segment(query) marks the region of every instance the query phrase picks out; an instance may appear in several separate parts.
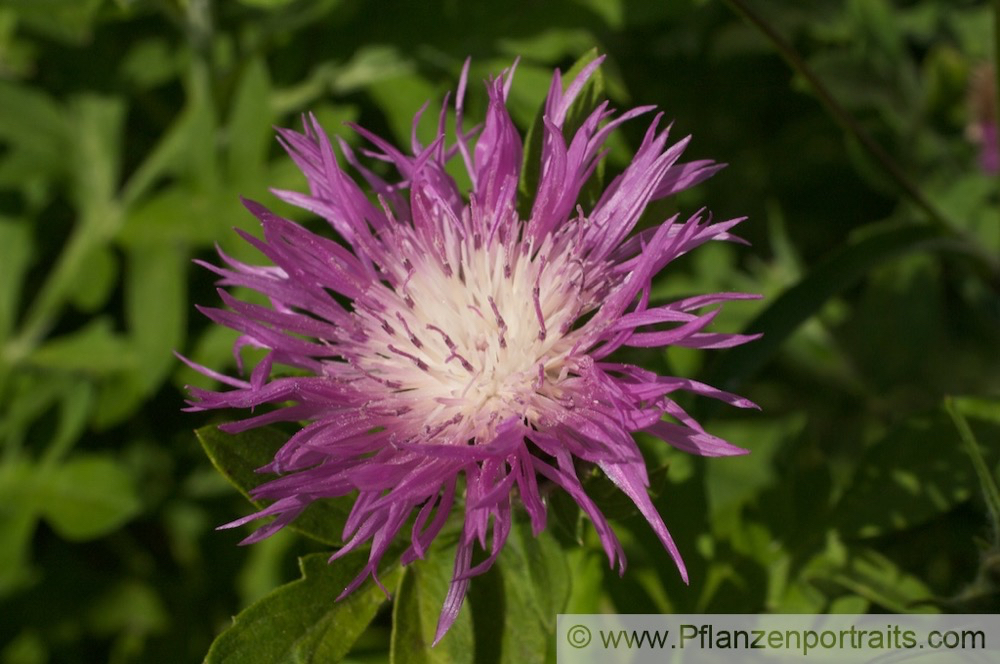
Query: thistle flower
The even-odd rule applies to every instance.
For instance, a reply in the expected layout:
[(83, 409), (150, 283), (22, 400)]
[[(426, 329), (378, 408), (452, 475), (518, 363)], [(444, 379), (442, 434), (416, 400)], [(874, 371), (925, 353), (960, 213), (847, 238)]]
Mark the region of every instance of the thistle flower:
[[(514, 68), (486, 82), (489, 102), (484, 125), (467, 133), (462, 126), (468, 62), (463, 70), (454, 103), (455, 135), (446, 132), (447, 98), (441, 112), (435, 141), (423, 147), (413, 135), (411, 156), (361, 127), (352, 127), (373, 146), (364, 155), (393, 165), (400, 178), (390, 182), (366, 168), (345, 141), (339, 141), (340, 158), (356, 170), (378, 198), (376, 205), (343, 169), (332, 144), (313, 116), (306, 119), (304, 133), (279, 129), (281, 142), (308, 180), (309, 194), (275, 190), (277, 197), (326, 219), (342, 241), (321, 237), (251, 201), (243, 202), (262, 224), (263, 239), (240, 233), (274, 265), (255, 267), (222, 255), (226, 267), (205, 266), (221, 276), (221, 286), (250, 288), (268, 297), (270, 306), (242, 302), (220, 289), (226, 309), (202, 308), (211, 320), (241, 332), (233, 352), (249, 346), (267, 350), (246, 381), (192, 365), (233, 389), (217, 392), (192, 388), (192, 409), (278, 407), (221, 428), (232, 433), (280, 421), (307, 422), (261, 471), (279, 475), (253, 492), (270, 506), (224, 526), (232, 528), (263, 517), (275, 517), (244, 541), (253, 543), (283, 528), (316, 499), (356, 495), (335, 559), (371, 541), (369, 563), (344, 592), (346, 596), (377, 571), (381, 558), (415, 511), (402, 564), (422, 558), (454, 509), (465, 511), (452, 578), (437, 627), (438, 641), (455, 620), (471, 579), (493, 565), (509, 534), (516, 495), (536, 536), (547, 525), (543, 484), (567, 491), (594, 524), (610, 563), (624, 573), (626, 556), (609, 523), (583, 489), (576, 463), (596, 465), (634, 502), (688, 581), (680, 554), (648, 494), (647, 468), (631, 433), (645, 431), (686, 452), (712, 457), (746, 453), (706, 431), (670, 397), (683, 390), (745, 408), (751, 402), (687, 378), (662, 376), (612, 358), (622, 346), (725, 348), (753, 337), (705, 331), (725, 301), (754, 297), (736, 292), (699, 295), (666, 304), (650, 303), (651, 279), (674, 259), (710, 240), (733, 240), (729, 232), (741, 219), (713, 223), (704, 211), (684, 221), (675, 216), (650, 229), (632, 233), (646, 205), (699, 183), (723, 167), (710, 161), (678, 162), (689, 139), (670, 144), (657, 114), (629, 166), (608, 186), (591, 210), (576, 202), (602, 155), (602, 144), (617, 126), (654, 109), (644, 106), (616, 116), (605, 101), (589, 114), (572, 136), (566, 134), (568, 112), (601, 59), (587, 65), (565, 88), (556, 70), (546, 102), (537, 189), (527, 219), (518, 214), (517, 198), (523, 143), (505, 107)], [(450, 158), (462, 161), (473, 186), (465, 196), (444, 168)], [(271, 376), (276, 363), (297, 369), (293, 376)], [(481, 563), (471, 566), (475, 542), (489, 553)]]

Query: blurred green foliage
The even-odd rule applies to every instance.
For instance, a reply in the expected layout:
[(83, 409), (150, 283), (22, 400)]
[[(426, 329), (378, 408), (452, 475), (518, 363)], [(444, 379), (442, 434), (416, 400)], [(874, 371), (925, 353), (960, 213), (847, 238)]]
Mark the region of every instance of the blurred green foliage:
[[(528, 661), (546, 649), (555, 612), (996, 611), (999, 550), (993, 499), (1000, 453), (1000, 223), (996, 178), (977, 171), (974, 145), (967, 140), (967, 90), (973, 70), (994, 56), (989, 4), (975, 0), (748, 0), (747, 5), (797, 54), (808, 71), (784, 63), (773, 41), (721, 2), (610, 0), (489, 3), (334, 0), (0, 0), (0, 614), (0, 663), (199, 661), (242, 609), (250, 607), (212, 649), (213, 661), (257, 661), (241, 640), (255, 631), (276, 657), (344, 655), (366, 661), (439, 661), (452, 652), (477, 661)], [(689, 404), (712, 431), (752, 450), (750, 457), (707, 460), (687, 457), (644, 438), (658, 506), (687, 560), (692, 583), (685, 587), (646, 523), (591, 481), (627, 546), (631, 566), (622, 580), (608, 570), (595, 535), (570, 504), (553, 495), (549, 531), (537, 541), (518, 526), (496, 569), (475, 581), (466, 611), (435, 655), (406, 647), (430, 639), (451, 567), (447, 552), (382, 578), (397, 594), (392, 610), (370, 582), (345, 605), (332, 600), (359, 563), (350, 557), (328, 568), (321, 553), (342, 511), (335, 505), (299, 525), (309, 538), (287, 532), (245, 550), (234, 546), (242, 534), (212, 529), (251, 509), (213, 468), (192, 433), (207, 417), (182, 414), (184, 384), (207, 381), (173, 359), (174, 350), (216, 369), (232, 368), (231, 334), (191, 314), (194, 303), (214, 303), (213, 278), (190, 259), (211, 259), (215, 243), (237, 258), (258, 260), (231, 229), (254, 227), (237, 196), (254, 198), (294, 216), (267, 191), (304, 184), (273, 139), (272, 125), (293, 126), (299, 113), (314, 112), (331, 132), (355, 140), (341, 125), (350, 119), (408, 145), (413, 112), (453, 88), (467, 55), (476, 81), (522, 57), (509, 105), (523, 131), (530, 127), (554, 66), (565, 68), (593, 47), (608, 54), (603, 81), (617, 107), (656, 103), (674, 120), (676, 136), (694, 134), (689, 157), (722, 159), (732, 166), (671, 205), (751, 217), (740, 229), (754, 247), (708, 246), (661, 275), (654, 297), (732, 289), (763, 292), (763, 302), (730, 305), (717, 327), (765, 332), (764, 340), (723, 354), (681, 350), (629, 358), (661, 371), (689, 375), (744, 393), (764, 408), (749, 417), (704, 403)], [(258, 479), (247, 472), (278, 443), (266, 432), (252, 444), (205, 429), (201, 439), (213, 462), (244, 490)], [(233, 632), (290, 602), (316, 609), (310, 636), (291, 645), (273, 642), (268, 626)], [(644, 129), (634, 122), (617, 136), (606, 169), (621, 169)], [(859, 131), (879, 144), (923, 201), (916, 200), (866, 147)], [(826, 92), (854, 123), (846, 126), (819, 101)], [(469, 115), (481, 116), (486, 99), (470, 85)], [(950, 418), (941, 403), (955, 394)]]

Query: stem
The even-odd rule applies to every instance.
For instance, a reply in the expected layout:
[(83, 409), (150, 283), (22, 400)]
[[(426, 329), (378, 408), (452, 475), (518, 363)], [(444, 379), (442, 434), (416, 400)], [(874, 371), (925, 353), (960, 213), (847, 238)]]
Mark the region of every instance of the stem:
[(995, 480), (986, 463), (975, 437), (964, 416), (957, 407), (952, 397), (946, 397), (944, 403), (945, 408), (958, 430), (962, 444), (971, 459), (981, 485), (988, 512), (990, 517), (995, 545), (1000, 545), (1000, 491)]
[(73, 276), (82, 272), (82, 265), (91, 250), (107, 240), (100, 226), (114, 226), (118, 213), (117, 209), (109, 205), (103, 220), (94, 223), (92, 215), (86, 216), (77, 223), (61, 253), (28, 311), (22, 328), (3, 350), (4, 359), (12, 365), (16, 365), (34, 350), (54, 325), (64, 303), (74, 283)]

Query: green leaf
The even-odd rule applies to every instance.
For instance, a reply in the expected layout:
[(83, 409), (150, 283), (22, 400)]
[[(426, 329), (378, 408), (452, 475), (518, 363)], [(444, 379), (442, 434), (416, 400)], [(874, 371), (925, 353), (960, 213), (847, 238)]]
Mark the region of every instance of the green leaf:
[(169, 615), (159, 595), (150, 585), (130, 580), (123, 580), (113, 587), (105, 591), (88, 610), (87, 623), (91, 630), (98, 634), (111, 636), (123, 631), (138, 635), (163, 633), (169, 624)]
[(70, 107), (70, 130), (73, 137), (72, 168), (75, 200), (78, 208), (92, 226), (90, 231), (98, 233), (100, 238), (110, 238), (117, 229), (118, 216), (107, 214), (107, 210), (115, 196), (119, 184), (126, 105), (121, 99), (87, 94), (74, 99)]
[(141, 90), (147, 90), (167, 83), (177, 75), (181, 54), (174, 52), (170, 43), (166, 39), (148, 36), (142, 40), (137, 41), (129, 50), (122, 60), (119, 68), (120, 75), (134, 88)]
[(79, 331), (50, 340), (33, 352), (27, 359), (30, 364), (36, 367), (97, 375), (137, 368), (137, 359), (131, 347), (123, 337), (112, 330), (112, 324), (109, 318), (101, 317), (93, 320)]
[[(278, 664), (311, 662), (332, 664), (341, 660), (374, 618), (378, 610), (386, 601), (386, 596), (375, 583), (368, 581), (350, 595), (339, 601), (334, 600), (356, 576), (367, 562), (367, 553), (358, 550), (333, 563), (327, 563), (327, 554), (312, 554), (299, 560), (303, 578), (280, 587), (236, 616), (233, 624), (214, 641), (205, 660), (206, 664), (255, 664), (261, 662)], [(402, 571), (397, 567), (381, 576), (387, 587), (395, 587)]]
[(174, 245), (167, 243), (150, 243), (131, 247), (129, 252), (127, 281), (125, 291), (126, 309), (130, 338), (141, 366), (139, 377), (145, 392), (153, 392), (176, 362), (171, 352), (182, 344), (186, 325), (187, 295), (185, 278), (186, 256)]
[(228, 172), (231, 183), (240, 186), (247, 186), (262, 179), (265, 169), (268, 150), (272, 140), (274, 119), (270, 101), (271, 87), (267, 69), (262, 59), (254, 59), (249, 62), (244, 70), (233, 101), (226, 134), (228, 139)]
[(463, 606), (455, 622), (437, 646), (431, 647), (435, 634), (442, 606), (452, 577), (455, 551), (455, 546), (432, 546), (425, 560), (417, 561), (406, 567), (394, 604), (390, 662), (394, 664), (436, 664), (473, 662), (475, 653), (472, 622), (468, 606)]
[(882, 607), (892, 613), (902, 614), (918, 612), (937, 612), (926, 603), (933, 595), (927, 585), (916, 577), (903, 571), (889, 559), (874, 550), (863, 550), (860, 554), (851, 557), (847, 568), (844, 572), (832, 575), (830, 580), (857, 595)]
[(961, 416), (989, 421), (995, 424), (1000, 424), (1000, 398), (994, 397), (985, 397), (963, 396), (953, 398), (953, 406)]
[(899, 256), (925, 247), (929, 241), (939, 238), (942, 232), (928, 226), (905, 226), (901, 227), (880, 227), (854, 242), (837, 250), (806, 275), (802, 280), (779, 297), (747, 326), (746, 333), (763, 333), (763, 337), (750, 344), (737, 347), (722, 355), (711, 367), (705, 382), (731, 390), (737, 389), (741, 382), (766, 364), (783, 345), (786, 339), (804, 322), (817, 313), (829, 299), (853, 285), (870, 270)]
[(86, 267), (78, 271), (67, 295), (73, 306), (86, 313), (95, 313), (103, 308), (119, 284), (119, 268), (117, 255), (109, 245), (100, 245), (91, 248), (81, 262)]
[(136, 245), (163, 242), (212, 246), (213, 242), (225, 241), (232, 234), (231, 228), (235, 226), (245, 227), (249, 219), (253, 219), (240, 204), (236, 192), (224, 188), (205, 192), (182, 185), (174, 185), (136, 205), (128, 212), (120, 238), (124, 245)]
[[(0, 540), (0, 599), (14, 593), (32, 580), (31, 555), (31, 543), (36, 528), (38, 517), (32, 510), (19, 508), (14, 510), (0, 510), (0, 526), (4, 535)], [(4, 481), (0, 476), (0, 484)], [(4, 492), (0, 485), (0, 493)]]
[(17, 9), (19, 18), (34, 30), (59, 40), (77, 44), (85, 43), (94, 27), (95, 18), (103, 3), (103, 0), (5, 0), (4, 5)]
[(526, 520), (515, 520), (509, 538), (497, 563), (502, 577), (505, 609), (500, 661), (507, 664), (545, 663), (547, 653), (555, 653), (554, 639), (557, 615), (564, 611), (570, 595), (570, 583), (569, 569), (565, 554), (554, 538), (545, 531), (534, 537)]
[(602, 584), (604, 580), (607, 560), (602, 553), (582, 546), (578, 546), (566, 551), (567, 562), (571, 583), (571, 591), (562, 613), (601, 613), (601, 601), (603, 594)]
[(54, 265), (48, 273), (25, 318), (19, 341), (23, 352), (34, 347), (52, 328), (67, 297), (74, 293), (80, 275), (88, 269), (87, 259), (95, 248), (101, 247), (116, 234), (123, 218), (115, 197), (121, 157), (121, 139), (126, 107), (121, 99), (87, 94), (74, 98), (68, 117), (72, 139), (68, 142), (67, 153), (59, 157), (69, 162), (72, 179), (72, 193), (79, 213), (72, 232)]
[(61, 460), (81, 436), (91, 414), (91, 410), (94, 399), (94, 390), (92, 382), (83, 378), (75, 381), (64, 378), (62, 382), (63, 392), (59, 400), (58, 423), (47, 445), (42, 462), (44, 464), (52, 464)]
[[(92, 425), (98, 430), (105, 430), (124, 421), (146, 400), (146, 380), (139, 366), (127, 367), (125, 371), (114, 373), (101, 381), (95, 406), (92, 410)], [(131, 356), (135, 355), (134, 344), (128, 343), (127, 349)]]
[[(424, 78), (413, 78), (416, 68), (412, 59), (400, 53), (396, 47), (382, 44), (364, 46), (357, 50), (348, 62), (331, 73), (329, 85), (336, 94), (345, 95), (364, 88), (376, 87), (369, 90), (378, 99), (383, 99), (387, 102), (381, 105), (385, 112), (393, 115), (392, 125), (397, 129), (399, 138), (408, 142), (413, 112), (433, 95), (433, 90)], [(400, 97), (382, 97), (383, 93), (391, 96), (391, 89), (376, 86), (387, 81), (393, 83), (405, 82)]]
[[(541, 165), (544, 131), (544, 103), (539, 108), (534, 120), (525, 137), (523, 161), (518, 191), (518, 210), (522, 219), (529, 218), (536, 194), (541, 172)], [(585, 119), (601, 102), (606, 96), (603, 76), (599, 69), (593, 73), (568, 110), (563, 130), (563, 136), (571, 137), (582, 124)], [(598, 50), (593, 48), (578, 59), (562, 78), (564, 91), (579, 73), (599, 56)], [(598, 197), (602, 186), (603, 164), (599, 164), (594, 175), (581, 192), (580, 201), (586, 205), (592, 205), (596, 200), (593, 195), (596, 189)]]
[(798, 413), (780, 418), (737, 418), (713, 423), (712, 433), (739, 446), (745, 446), (751, 450), (750, 455), (716, 459), (705, 467), (705, 491), (711, 511), (711, 532), (718, 537), (730, 537), (747, 526), (743, 511), (756, 500), (764, 490), (774, 485), (779, 479), (779, 471), (776, 467), (775, 461), (789, 441), (793, 440), (805, 426), (807, 418)]
[(32, 495), (44, 517), (62, 537), (72, 540), (88, 540), (103, 536), (119, 527), (138, 513), (141, 505), (131, 477), (113, 458), (96, 455), (79, 455), (52, 469), (43, 469), (36, 475)]
[[(476, 661), (485, 664), (529, 664), (535, 662), (554, 661), (555, 651), (554, 631), (557, 614), (565, 611), (570, 597), (570, 575), (567, 557), (555, 538), (545, 530), (536, 538), (531, 534), (530, 521), (515, 517), (509, 537), (495, 565), (486, 573), (474, 579), (469, 596), (475, 633)], [(602, 574), (598, 565), (596, 579), (599, 585)], [(572, 551), (581, 552), (587, 550), (573, 545)], [(583, 582), (588, 585), (596, 578), (590, 577)]]
[(30, 425), (65, 394), (65, 382), (53, 380), (43, 372), (27, 371), (18, 371), (10, 374), (3, 393), (4, 405), (3, 415), (0, 419), (0, 440), (9, 447), (5, 451), (13, 457), (11, 451), (21, 445)]
[(31, 464), (20, 462), (5, 462), (0, 465), (0, 526), (4, 535), (0, 539), (0, 599), (13, 592), (31, 580), (31, 542), (37, 524), (38, 516), (35, 506), (27, 496), (34, 472), (34, 468)]
[[(273, 427), (264, 427), (237, 434), (226, 434), (214, 426), (206, 426), (196, 431), (196, 435), (214, 466), (257, 508), (263, 508), (265, 503), (252, 499), (249, 494), (254, 488), (270, 480), (273, 476), (255, 473), (257, 469), (270, 463), (278, 449), (289, 439), (287, 434)], [(352, 504), (350, 496), (338, 499), (331, 499), (314, 502), (287, 527), (327, 545), (337, 547), (342, 544), (341, 534)]]
[(45, 165), (51, 174), (65, 170), (65, 151), (69, 134), (62, 108), (51, 98), (39, 90), (0, 80), (0, 108), (4, 109), (0, 116), (0, 136), (4, 141), (27, 151), (37, 159), (37, 163)]
[[(973, 471), (961, 447), (955, 443), (956, 436), (953, 423), (940, 412), (930, 416), (916, 416), (905, 422), (872, 447), (859, 462), (858, 471), (836, 509), (835, 525), (847, 535), (876, 536), (915, 526), (949, 510), (970, 497), (976, 483)], [(983, 431), (991, 431), (994, 441), (1000, 432), (996, 425), (984, 425)], [(998, 450), (989, 448), (988, 453), (995, 461)]]

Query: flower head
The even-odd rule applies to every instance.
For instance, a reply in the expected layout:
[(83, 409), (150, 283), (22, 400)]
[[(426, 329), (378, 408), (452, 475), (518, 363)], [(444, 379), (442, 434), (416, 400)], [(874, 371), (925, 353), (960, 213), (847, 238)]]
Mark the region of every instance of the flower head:
[[(654, 117), (633, 160), (589, 210), (578, 205), (579, 194), (601, 158), (603, 141), (619, 124), (653, 110), (644, 106), (617, 116), (602, 102), (570, 136), (566, 130), (568, 111), (601, 60), (595, 60), (564, 88), (557, 70), (546, 102), (537, 189), (526, 219), (517, 212), (523, 143), (505, 107), (514, 69), (486, 82), (489, 106), (481, 129), (463, 131), (463, 102), (469, 65), (464, 68), (455, 101), (455, 135), (446, 133), (447, 99), (434, 142), (424, 147), (413, 137), (411, 156), (360, 127), (353, 128), (373, 146), (364, 155), (392, 164), (400, 178), (389, 182), (365, 166), (343, 140), (337, 152), (314, 118), (306, 120), (304, 133), (280, 129), (280, 140), (308, 180), (309, 194), (276, 190), (276, 196), (326, 219), (342, 241), (321, 237), (251, 201), (244, 204), (261, 221), (263, 238), (243, 234), (273, 265), (258, 268), (222, 255), (227, 267), (207, 266), (221, 276), (221, 285), (251, 288), (267, 296), (270, 306), (245, 303), (220, 290), (228, 310), (204, 308), (206, 316), (241, 333), (235, 349), (251, 346), (267, 350), (246, 381), (197, 367), (232, 388), (221, 392), (192, 389), (194, 409), (279, 407), (222, 428), (235, 432), (278, 421), (307, 421), (263, 470), (280, 475), (254, 491), (271, 505), (228, 526), (276, 516), (245, 541), (254, 542), (284, 527), (316, 499), (356, 495), (336, 558), (370, 541), (369, 564), (344, 594), (376, 574), (380, 559), (414, 512), (403, 564), (422, 557), (454, 508), (465, 511), (452, 582), (440, 617), (438, 639), (455, 620), (471, 578), (492, 566), (510, 532), (514, 495), (521, 501), (536, 536), (546, 525), (546, 504), (539, 485), (558, 485), (570, 495), (593, 522), (612, 566), (624, 572), (625, 556), (612, 528), (581, 486), (578, 462), (598, 466), (638, 507), (687, 579), (679, 552), (648, 495), (646, 466), (631, 433), (643, 430), (686, 452), (712, 456), (745, 452), (708, 433), (670, 398), (684, 390), (748, 408), (751, 402), (689, 379), (661, 376), (611, 357), (621, 346), (721, 348), (745, 342), (751, 337), (705, 331), (724, 301), (753, 297), (736, 293), (702, 295), (655, 306), (650, 303), (651, 278), (674, 259), (708, 241), (733, 239), (729, 231), (740, 219), (714, 223), (704, 212), (632, 233), (647, 204), (705, 180), (723, 166), (709, 161), (679, 162), (688, 138), (668, 146), (668, 130)], [(473, 185), (464, 195), (444, 168), (450, 159), (461, 160)], [(376, 204), (340, 164), (350, 164), (377, 196)], [(298, 369), (293, 376), (271, 376), (276, 363)], [(475, 542), (489, 553), (481, 564), (471, 565)]]

